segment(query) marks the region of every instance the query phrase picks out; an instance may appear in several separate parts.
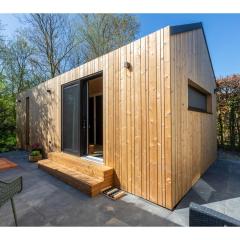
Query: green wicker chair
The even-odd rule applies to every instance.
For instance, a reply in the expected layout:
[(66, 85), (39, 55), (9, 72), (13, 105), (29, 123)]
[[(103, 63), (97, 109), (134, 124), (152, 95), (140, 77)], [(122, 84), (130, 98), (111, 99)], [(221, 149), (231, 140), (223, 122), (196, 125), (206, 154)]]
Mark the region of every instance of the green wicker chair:
[(9, 200), (11, 200), (11, 202), (14, 218), (16, 227), (17, 225), (18, 227), (17, 219), (14, 202), (13, 200), (13, 196), (22, 191), (22, 177), (19, 177), (14, 180), (10, 182), (0, 181), (0, 207), (4, 204)]

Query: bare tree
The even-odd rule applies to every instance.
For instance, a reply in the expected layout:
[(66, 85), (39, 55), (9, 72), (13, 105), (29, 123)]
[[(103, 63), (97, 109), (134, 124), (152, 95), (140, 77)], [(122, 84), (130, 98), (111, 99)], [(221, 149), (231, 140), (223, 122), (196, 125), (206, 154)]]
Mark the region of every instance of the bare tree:
[(79, 60), (85, 62), (102, 55), (110, 51), (120, 47), (132, 41), (136, 38), (139, 28), (139, 24), (135, 16), (127, 14), (80, 14), (80, 23), (78, 26), (78, 38), (81, 43), (81, 55), (78, 55), (82, 58)]
[(69, 16), (65, 14), (31, 14), (26, 16), (25, 17), (25, 21), (28, 25), (28, 28), (26, 30), (27, 37), (32, 46), (36, 49), (36, 53), (32, 60), (32, 64), (34, 71), (39, 73), (41, 77), (48, 78), (52, 78), (69, 69), (69, 59), (73, 50), (76, 45), (76, 39), (69, 20)]
[(3, 68), (3, 59), (5, 52), (6, 45), (5, 42), (5, 37), (3, 33), (4, 33), (4, 27), (1, 21), (0, 22), (0, 75), (2, 74)]

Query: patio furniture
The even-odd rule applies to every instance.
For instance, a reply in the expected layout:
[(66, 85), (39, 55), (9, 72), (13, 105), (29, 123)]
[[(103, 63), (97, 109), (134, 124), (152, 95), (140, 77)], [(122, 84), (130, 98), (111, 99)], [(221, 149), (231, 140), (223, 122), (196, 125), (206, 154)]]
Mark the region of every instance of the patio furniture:
[(19, 177), (14, 180), (10, 182), (0, 181), (0, 207), (4, 204), (9, 200), (11, 200), (11, 202), (14, 218), (16, 227), (18, 225), (17, 223), (17, 219), (15, 207), (13, 199), (14, 195), (21, 192), (22, 190), (22, 177)]
[(240, 221), (221, 213), (195, 203), (190, 203), (189, 208), (189, 226), (240, 226)]

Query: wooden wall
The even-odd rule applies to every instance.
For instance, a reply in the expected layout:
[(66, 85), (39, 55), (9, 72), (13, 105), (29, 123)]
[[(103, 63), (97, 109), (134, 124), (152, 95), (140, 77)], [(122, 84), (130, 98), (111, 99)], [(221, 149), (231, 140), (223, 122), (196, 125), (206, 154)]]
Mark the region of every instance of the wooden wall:
[[(171, 208), (171, 117), (170, 94), (170, 42), (169, 27), (167, 27), (96, 59), (46, 82), (18, 96), (23, 101), (18, 104), (18, 132), (19, 144), (24, 147), (25, 121), (24, 105), (26, 96), (30, 96), (30, 143), (41, 142), (44, 146), (46, 151), (61, 151), (61, 85), (68, 82), (103, 70), (103, 74), (104, 148), (104, 160), (106, 165), (115, 167), (115, 182), (123, 189), (163, 206)], [(124, 61), (131, 63), (131, 69), (124, 68)], [(51, 94), (47, 93), (47, 89), (51, 90)]]
[[(211, 115), (187, 111), (187, 79), (190, 78), (198, 84), (212, 92), (214, 87), (213, 76), (210, 68), (206, 50), (200, 30), (182, 34), (172, 35), (170, 41), (170, 28), (167, 27), (98, 58), (46, 82), (26, 92), (22, 93), (17, 97), (23, 101), (17, 104), (17, 129), (19, 146), (25, 148), (25, 97), (30, 96), (30, 143), (41, 142), (44, 146), (46, 152), (53, 151), (61, 151), (61, 85), (68, 82), (99, 72), (103, 70), (103, 133), (104, 161), (106, 165), (114, 167), (115, 171), (115, 182), (124, 190), (142, 197), (167, 208), (172, 208), (176, 204), (215, 157), (215, 114)], [(124, 61), (128, 61), (131, 65), (130, 69), (124, 68)], [(46, 91), (51, 89), (51, 95)], [(197, 58), (193, 58), (196, 53)]]
[[(105, 73), (103, 82), (104, 110), (105, 115), (104, 124), (104, 158), (107, 165), (114, 167), (116, 174), (116, 183), (119, 183), (122, 189), (137, 195), (166, 207), (171, 207), (171, 136), (170, 132), (171, 128), (170, 89), (170, 66), (169, 27), (149, 35), (130, 44), (106, 55), (103, 73)], [(128, 61), (131, 65), (131, 70), (122, 67), (125, 61)]]
[[(202, 29), (192, 31), (178, 34), (171, 36), (171, 85), (172, 127), (172, 187), (173, 205), (175, 205), (186, 193), (216, 158), (216, 150), (217, 146), (216, 137), (216, 98), (214, 92), (216, 87), (214, 75), (211, 65)], [(188, 78), (192, 81), (212, 94), (212, 114), (197, 112), (188, 110)]]

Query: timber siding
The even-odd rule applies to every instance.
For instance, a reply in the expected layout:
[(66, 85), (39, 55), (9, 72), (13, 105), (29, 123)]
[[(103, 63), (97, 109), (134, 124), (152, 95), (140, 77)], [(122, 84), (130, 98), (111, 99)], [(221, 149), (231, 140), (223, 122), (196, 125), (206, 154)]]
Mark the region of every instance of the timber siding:
[[(205, 41), (202, 28), (195, 30), (173, 35), (171, 37), (171, 75), (172, 109), (172, 129), (173, 133), (172, 144), (172, 164), (174, 167), (172, 170), (172, 185), (173, 189), (172, 196), (174, 197), (173, 202), (177, 203), (213, 162), (216, 158), (217, 147), (216, 126), (216, 98), (214, 92), (216, 86), (214, 73), (212, 69), (211, 62), (207, 47)], [(188, 83), (189, 79), (210, 93), (212, 97), (211, 102), (212, 113), (205, 113), (188, 110)]]
[[(206, 169), (216, 159), (215, 97), (214, 93), (215, 81), (204, 39), (203, 33), (201, 29), (170, 35), (170, 26), (160, 30), (80, 66), (59, 76), (49, 80), (28, 91), (19, 94), (18, 99), (22, 101), (17, 104), (17, 133), (19, 147), (26, 148), (25, 139), (25, 100), (28, 96), (30, 100), (30, 144), (38, 142), (42, 143), (46, 152), (61, 151), (61, 86), (68, 82), (85, 77), (103, 71), (103, 142), (104, 164), (114, 168), (115, 174), (115, 184), (120, 186), (124, 190), (168, 208), (172, 209)], [(212, 93), (213, 114), (192, 112), (187, 109), (187, 94), (188, 78)], [(132, 65), (130, 69), (123, 68), (126, 61)], [(51, 95), (46, 91), (51, 89)]]

